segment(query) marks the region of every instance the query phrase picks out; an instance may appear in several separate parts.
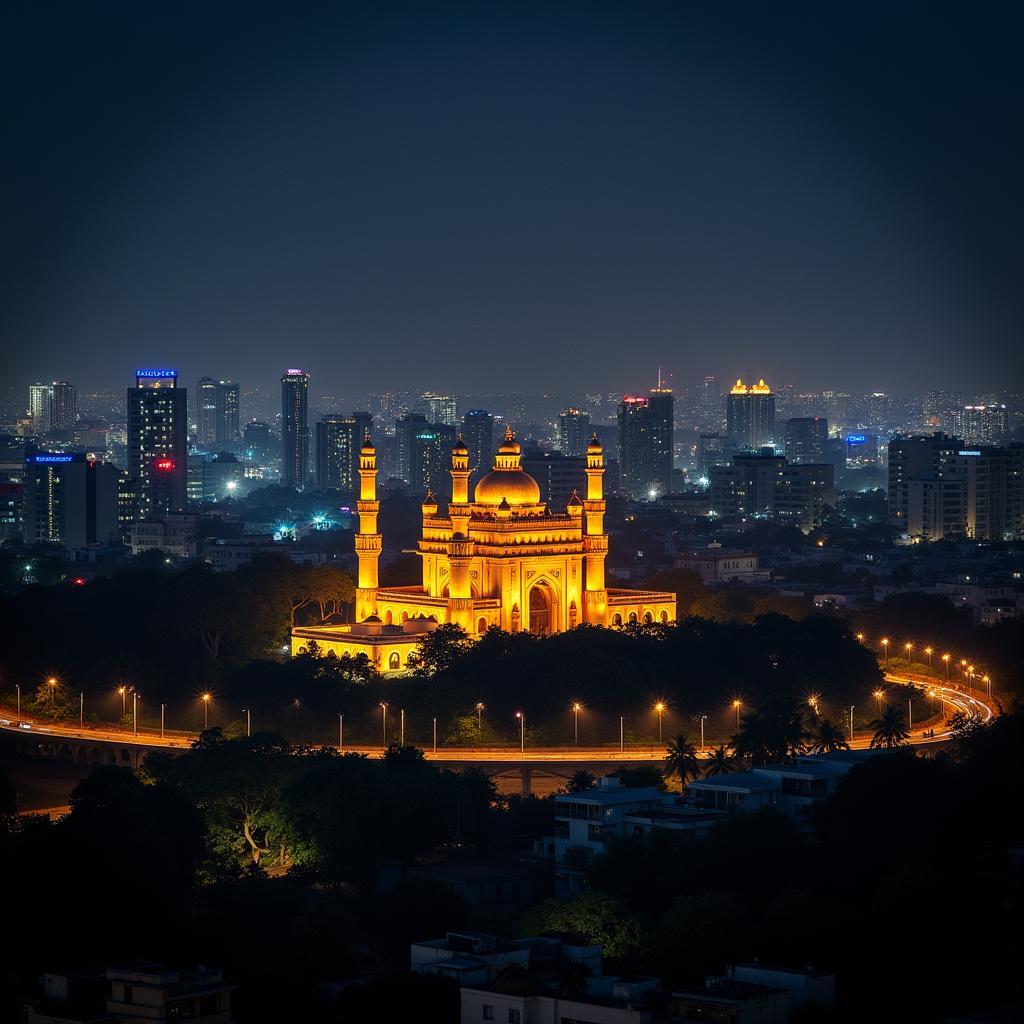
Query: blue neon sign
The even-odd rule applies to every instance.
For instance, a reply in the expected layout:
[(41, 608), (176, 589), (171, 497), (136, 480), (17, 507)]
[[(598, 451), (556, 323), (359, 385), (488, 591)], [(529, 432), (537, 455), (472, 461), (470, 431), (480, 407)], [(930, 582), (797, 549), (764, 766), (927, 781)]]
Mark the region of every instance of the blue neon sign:
[(58, 463), (69, 463), (76, 460), (75, 454), (65, 454), (61, 455), (55, 454), (38, 454), (36, 455), (27, 457), (27, 461), (35, 463), (43, 463), (47, 464)]
[(846, 437), (847, 444), (854, 445), (867, 444), (867, 436), (863, 434), (851, 434)]
[(170, 369), (138, 369), (135, 376), (140, 379), (161, 379), (176, 378), (178, 375), (176, 370)]

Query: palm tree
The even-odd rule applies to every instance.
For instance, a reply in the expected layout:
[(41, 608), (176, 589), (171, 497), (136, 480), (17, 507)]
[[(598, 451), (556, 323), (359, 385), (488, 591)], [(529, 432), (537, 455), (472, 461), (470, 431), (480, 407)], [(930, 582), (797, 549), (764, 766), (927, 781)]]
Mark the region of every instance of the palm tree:
[(666, 752), (665, 776), (678, 775), (681, 785), (685, 788), (687, 781), (695, 779), (700, 775), (697, 753), (696, 749), (684, 734), (680, 733), (669, 743)]
[(569, 794), (575, 794), (582, 793), (592, 788), (597, 778), (592, 774), (583, 770), (574, 773), (568, 781), (565, 788), (565, 792)]
[(837, 725), (829, 719), (821, 718), (811, 738), (810, 752), (817, 754), (849, 749), (849, 745), (845, 737), (841, 726)]
[(781, 761), (794, 757), (802, 751), (809, 734), (804, 723), (802, 706), (796, 701), (781, 696), (775, 698), (743, 717), (740, 728), (731, 742), (737, 757), (750, 759), (754, 765)]
[(869, 728), (875, 730), (870, 743), (871, 748), (886, 748), (891, 749), (905, 744), (910, 735), (905, 716), (901, 706), (889, 703), (884, 709), (879, 717), (869, 723)]
[(736, 768), (736, 763), (734, 759), (728, 752), (724, 745), (720, 745), (711, 751), (705, 771), (705, 777), (715, 776), (734, 772)]

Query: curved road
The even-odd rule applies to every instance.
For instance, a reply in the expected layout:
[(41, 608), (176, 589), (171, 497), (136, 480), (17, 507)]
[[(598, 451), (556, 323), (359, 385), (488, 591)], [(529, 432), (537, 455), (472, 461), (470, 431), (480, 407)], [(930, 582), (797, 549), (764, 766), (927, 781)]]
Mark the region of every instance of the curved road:
[[(601, 747), (527, 748), (525, 752), (515, 748), (462, 748), (424, 749), (425, 759), (451, 763), (486, 762), (492, 763), (553, 762), (558, 763), (616, 761), (664, 761), (665, 745), (634, 745), (621, 750), (614, 745)], [(150, 748), (187, 749), (199, 734), (177, 732), (161, 737), (158, 731), (139, 731), (137, 735), (127, 730), (100, 727), (82, 729), (54, 724), (39, 725), (24, 719), (19, 723), (11, 709), (1, 709), (0, 714), (0, 732), (44, 738), (63, 738)], [(997, 714), (993, 702), (987, 698), (936, 682), (930, 676), (886, 675), (886, 681), (893, 685), (918, 685), (945, 702), (947, 716), (957, 710), (977, 715), (987, 722)], [(942, 726), (936, 726), (934, 736), (926, 737), (922, 728), (911, 733), (910, 743), (921, 746), (947, 741), (951, 735), (943, 719)], [(345, 745), (344, 752), (380, 756), (383, 748)], [(870, 746), (870, 735), (860, 733), (850, 744), (853, 749), (864, 749)]]

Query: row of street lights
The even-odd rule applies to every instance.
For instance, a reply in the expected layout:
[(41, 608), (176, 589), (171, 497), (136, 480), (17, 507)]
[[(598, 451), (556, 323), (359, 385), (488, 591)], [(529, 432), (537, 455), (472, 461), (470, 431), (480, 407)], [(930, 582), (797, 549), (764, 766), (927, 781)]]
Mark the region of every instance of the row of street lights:
[[(965, 685), (969, 691), (974, 688), (974, 681), (976, 677), (985, 685), (989, 700), (992, 695), (992, 681), (990, 675), (981, 672), (965, 658), (959, 660), (959, 667), (964, 676)], [(953, 658), (949, 652), (944, 652), (939, 657), (943, 664), (946, 681), (951, 681), (950, 670)], [(927, 645), (920, 648), (928, 659), (929, 673), (934, 672), (933, 658), (935, 651), (934, 647)], [(884, 654), (884, 662), (889, 663), (891, 640), (887, 637), (881, 637), (879, 642)], [(912, 663), (912, 655), (916, 645), (908, 641), (902, 645), (908, 660)], [(856, 637), (862, 644), (865, 640), (865, 635), (857, 632)]]

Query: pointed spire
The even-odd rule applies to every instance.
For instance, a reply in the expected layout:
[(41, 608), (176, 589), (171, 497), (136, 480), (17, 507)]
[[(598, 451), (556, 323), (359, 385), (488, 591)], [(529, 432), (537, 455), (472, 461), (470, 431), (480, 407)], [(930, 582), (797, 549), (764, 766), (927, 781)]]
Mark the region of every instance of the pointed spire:
[(511, 441), (515, 439), (515, 434), (512, 429), (510, 424), (506, 424), (504, 439), (506, 442)]

